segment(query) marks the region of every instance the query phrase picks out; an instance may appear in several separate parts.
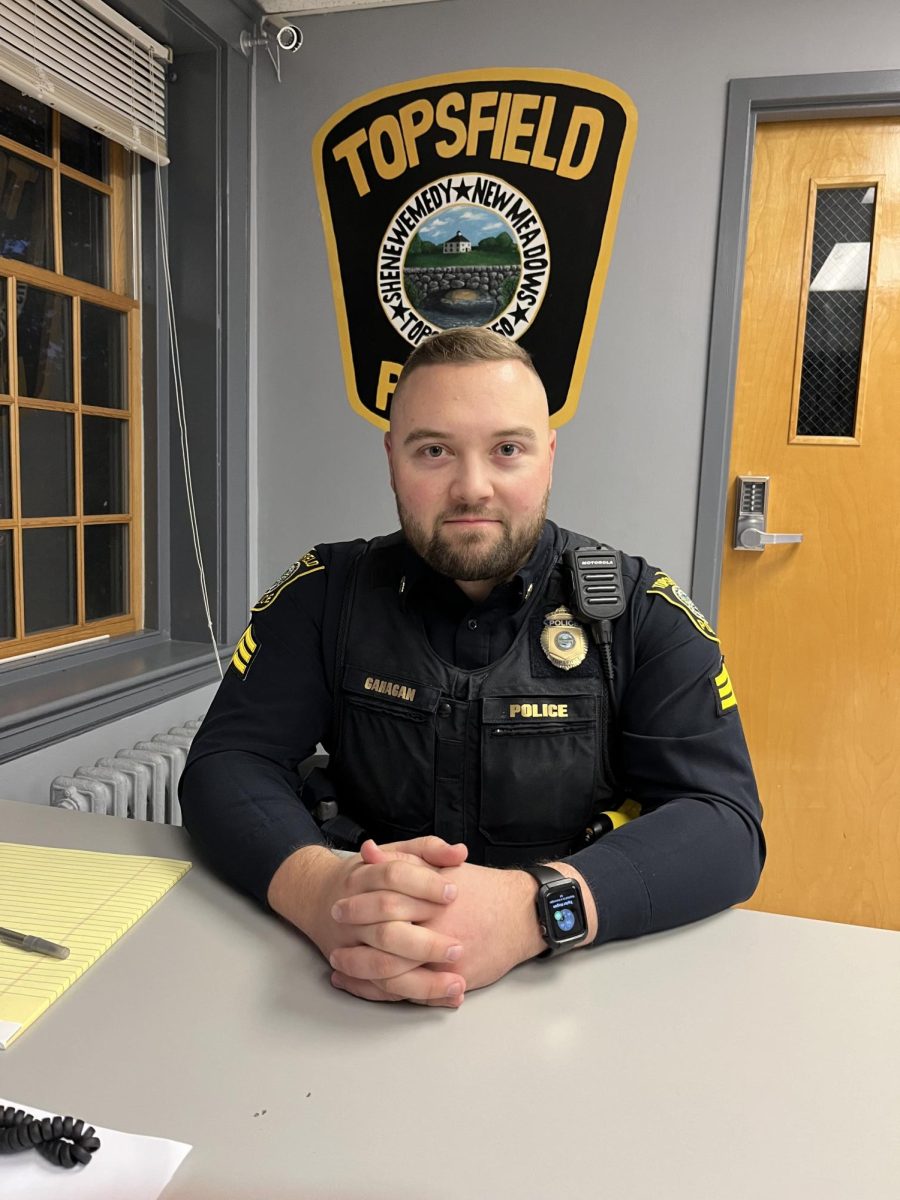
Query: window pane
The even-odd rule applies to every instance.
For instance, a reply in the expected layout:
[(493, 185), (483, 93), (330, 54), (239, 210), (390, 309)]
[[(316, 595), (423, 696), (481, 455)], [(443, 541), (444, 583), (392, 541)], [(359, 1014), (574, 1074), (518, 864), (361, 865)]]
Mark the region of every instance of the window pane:
[(65, 275), (104, 287), (108, 287), (108, 266), (107, 197), (91, 188), (62, 176), (61, 183), (63, 270)]
[(54, 527), (23, 530), (25, 633), (31, 634), (45, 630), (75, 624), (76, 618), (75, 529)]
[(61, 114), (60, 123), (60, 156), (63, 163), (73, 168), (107, 182), (107, 141), (103, 136), (66, 116)]
[(18, 388), (21, 395), (48, 400), (70, 402), (72, 397), (71, 303), (69, 299), (20, 282), (17, 286), (17, 321), (19, 372)]
[(54, 267), (54, 251), (52, 231), (51, 171), (0, 148), (0, 256), (25, 262), (50, 269)]
[(125, 421), (85, 415), (82, 422), (84, 513), (88, 515), (122, 514), (128, 512), (127, 491), (127, 430)]
[(125, 315), (114, 310), (83, 302), (81, 308), (82, 332), (81, 336), (82, 404), (119, 409), (127, 408), (127, 392), (125, 382), (125, 354), (126, 320)]
[(73, 415), (66, 413), (20, 408), (19, 416), (22, 516), (26, 518), (67, 516), (75, 513), (74, 475)]
[(13, 584), (12, 532), (8, 530), (0, 531), (0, 639), (12, 638), (15, 634), (14, 593)]
[(39, 102), (23, 95), (15, 88), (0, 80), (0, 133), (33, 149), (48, 155), (51, 153), (51, 110)]
[(87, 620), (94, 620), (127, 613), (129, 604), (128, 571), (128, 527), (120, 525), (85, 526), (84, 535), (85, 557), (85, 614)]
[(10, 411), (8, 406), (4, 405), (0, 407), (0, 520), (12, 518), (11, 499), (10, 418)]
[(797, 436), (854, 437), (855, 431), (858, 386), (869, 271), (870, 248), (873, 224), (875, 188), (820, 188), (817, 196), (797, 427)]
[(8, 329), (7, 298), (7, 281), (5, 277), (0, 276), (0, 393), (9, 394)]

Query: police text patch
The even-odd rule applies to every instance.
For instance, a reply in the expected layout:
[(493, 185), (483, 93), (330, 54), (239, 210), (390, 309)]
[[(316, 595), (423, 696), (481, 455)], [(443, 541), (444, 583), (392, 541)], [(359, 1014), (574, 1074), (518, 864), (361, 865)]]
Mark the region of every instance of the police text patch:
[(302, 577), (324, 570), (324, 566), (319, 561), (314, 550), (310, 550), (288, 568), (259, 599), (252, 609), (253, 612), (259, 612), (269, 607), (285, 588)]
[(686, 592), (669, 576), (661, 571), (657, 571), (655, 579), (647, 594), (653, 596), (660, 596), (674, 606), (682, 610), (694, 626), (702, 635), (710, 640), (718, 643), (718, 639), (714, 630), (710, 623), (700, 611)]

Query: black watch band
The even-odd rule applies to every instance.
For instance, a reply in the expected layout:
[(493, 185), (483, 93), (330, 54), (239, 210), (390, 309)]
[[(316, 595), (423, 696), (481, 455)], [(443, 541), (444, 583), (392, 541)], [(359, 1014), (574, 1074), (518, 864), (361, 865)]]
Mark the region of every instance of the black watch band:
[(552, 868), (538, 865), (521, 868), (538, 882), (539, 887), (535, 899), (537, 917), (547, 948), (539, 957), (543, 958), (558, 955), (574, 948), (583, 942), (587, 934), (587, 920), (579, 882), (566, 876)]
[(552, 884), (568, 878), (553, 868), (541, 865), (534, 866), (527, 866), (522, 868), (525, 872), (531, 875), (541, 885)]

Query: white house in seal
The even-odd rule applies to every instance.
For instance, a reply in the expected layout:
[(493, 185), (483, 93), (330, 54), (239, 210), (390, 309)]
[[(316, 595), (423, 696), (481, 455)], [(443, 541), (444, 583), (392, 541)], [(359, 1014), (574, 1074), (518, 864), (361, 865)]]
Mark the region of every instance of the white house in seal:
[(445, 242), (442, 248), (444, 254), (458, 254), (471, 252), (473, 247), (471, 241), (458, 230), (456, 235)]

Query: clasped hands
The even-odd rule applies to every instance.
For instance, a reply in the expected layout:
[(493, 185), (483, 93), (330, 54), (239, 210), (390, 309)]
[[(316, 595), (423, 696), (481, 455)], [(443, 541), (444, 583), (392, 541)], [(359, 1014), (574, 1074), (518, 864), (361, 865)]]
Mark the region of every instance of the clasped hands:
[(488, 985), (544, 948), (534, 913), (535, 881), (520, 871), (474, 866), (466, 862), (467, 850), (463, 844), (451, 845), (434, 835), (381, 846), (367, 840), (358, 855), (339, 857), (321, 847), (308, 847), (296, 853), (297, 864), (283, 864), (270, 886), (270, 903), (311, 938), (333, 967), (332, 985), (365, 999), (381, 1001), (407, 1000), (432, 1006), (459, 1007), (467, 990)]

